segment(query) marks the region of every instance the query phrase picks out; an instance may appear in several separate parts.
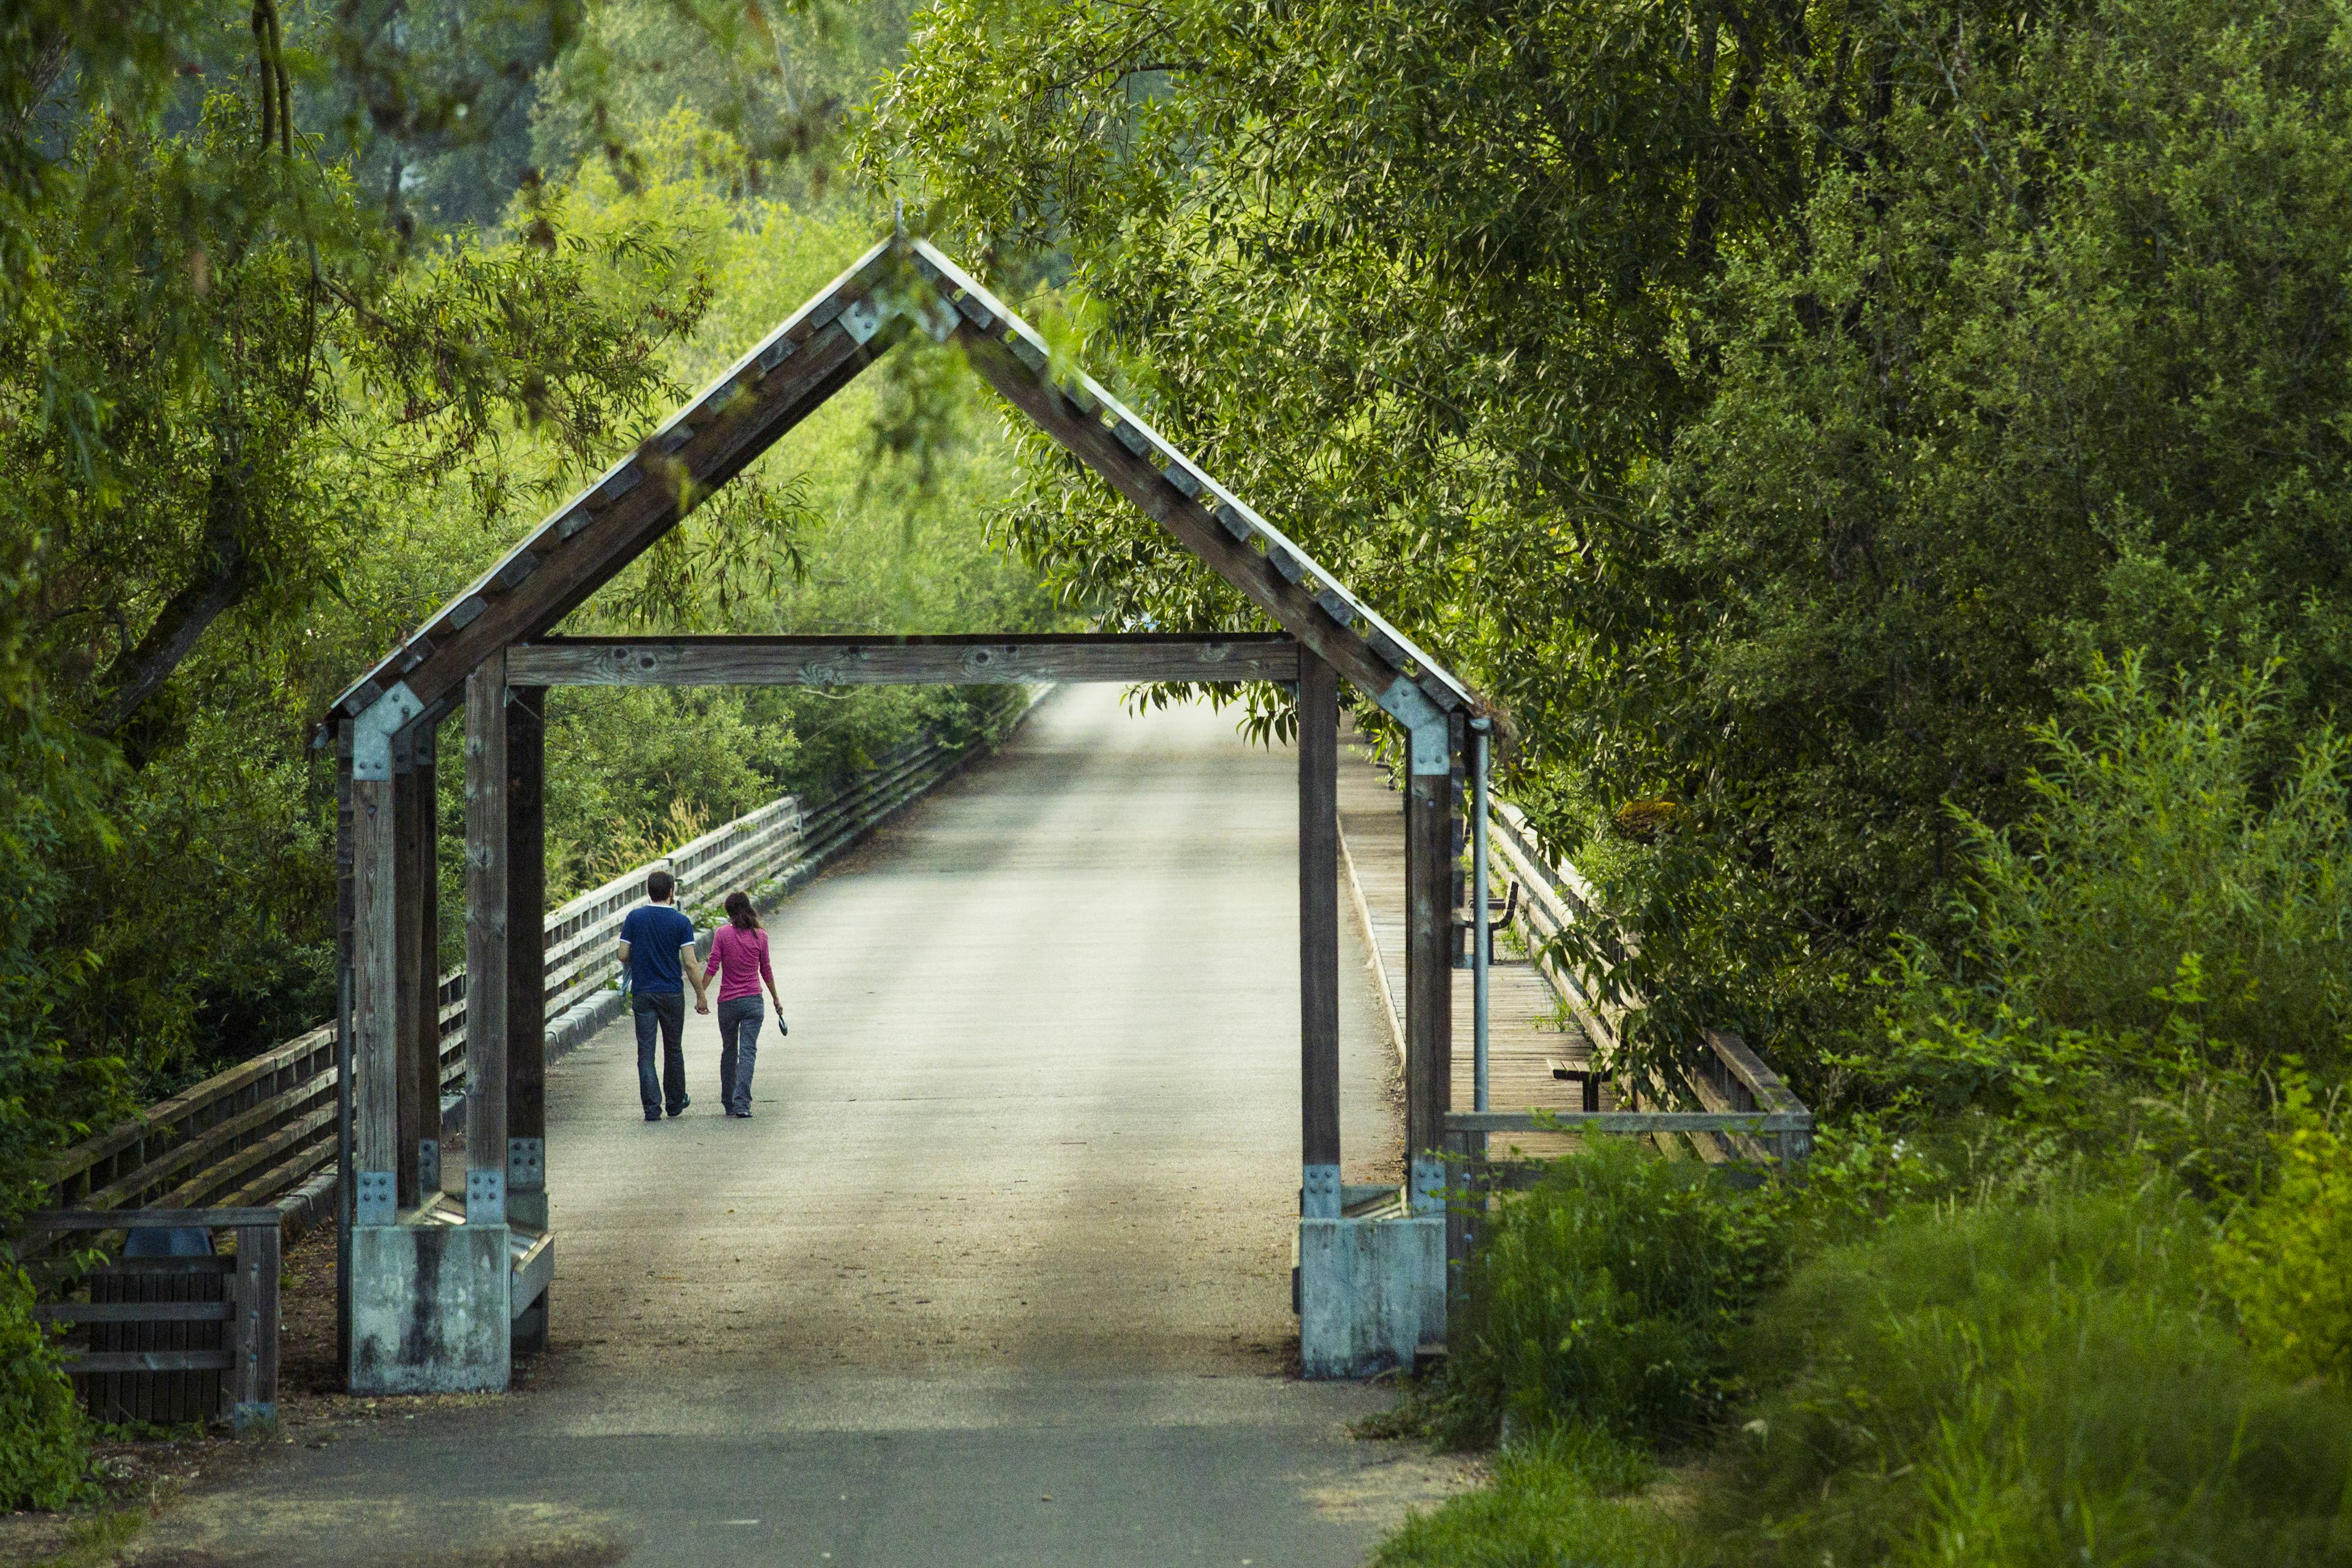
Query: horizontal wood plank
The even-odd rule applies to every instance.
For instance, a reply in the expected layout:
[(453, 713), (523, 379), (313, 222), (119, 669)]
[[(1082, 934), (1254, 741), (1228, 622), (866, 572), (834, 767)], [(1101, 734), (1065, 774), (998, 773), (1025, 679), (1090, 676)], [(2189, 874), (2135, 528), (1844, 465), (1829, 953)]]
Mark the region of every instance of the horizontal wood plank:
[(1297, 678), (1297, 644), (1286, 635), (1142, 635), (1052, 636), (599, 637), (553, 640), (516, 646), (509, 654), (509, 685), (717, 685), (1017, 684), (1051, 682), (1291, 681)]
[(1652, 1112), (1648, 1111), (1571, 1112), (1530, 1110), (1448, 1113), (1444, 1121), (1446, 1131), (1493, 1132), (1550, 1131), (1612, 1133), (1674, 1133), (1701, 1131), (1767, 1132), (1809, 1131), (1813, 1123), (1811, 1115), (1775, 1113)]
[(184, 1351), (114, 1352), (77, 1354), (69, 1352), (58, 1352), (65, 1372), (73, 1376), (119, 1373), (158, 1373), (230, 1370), (235, 1364), (234, 1353), (226, 1351)]
[(150, 1208), (105, 1211), (74, 1210), (39, 1210), (27, 1215), (22, 1223), (25, 1230), (57, 1231), (99, 1231), (148, 1228), (227, 1228), (265, 1226), (275, 1228), (282, 1218), (275, 1207), (250, 1206), (195, 1209)]
[(234, 1304), (224, 1301), (155, 1301), (67, 1302), (35, 1306), (32, 1312), (38, 1321), (57, 1322), (155, 1322), (229, 1321), (235, 1317)]

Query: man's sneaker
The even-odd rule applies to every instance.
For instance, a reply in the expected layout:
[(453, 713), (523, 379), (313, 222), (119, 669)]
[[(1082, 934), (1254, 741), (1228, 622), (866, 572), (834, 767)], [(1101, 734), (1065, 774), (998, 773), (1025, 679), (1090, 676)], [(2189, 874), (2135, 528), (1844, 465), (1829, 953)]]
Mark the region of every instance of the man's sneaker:
[(671, 1118), (676, 1118), (681, 1115), (691, 1105), (690, 1098), (682, 1100), (678, 1105), (669, 1110), (667, 1113)]

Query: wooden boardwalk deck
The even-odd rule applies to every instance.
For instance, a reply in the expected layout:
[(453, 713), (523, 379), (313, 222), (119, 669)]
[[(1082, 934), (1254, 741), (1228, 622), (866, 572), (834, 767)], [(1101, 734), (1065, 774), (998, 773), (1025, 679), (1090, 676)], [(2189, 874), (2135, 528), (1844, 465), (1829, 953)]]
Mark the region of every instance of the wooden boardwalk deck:
[[(1338, 790), (1343, 866), (1355, 920), (1375, 958), (1375, 982), (1394, 1049), (1402, 1057), (1405, 977), (1403, 796), (1392, 789), (1360, 736), (1343, 731)], [(1507, 945), (1498, 929), (1490, 992), (1490, 1102), (1493, 1110), (1581, 1110), (1579, 1082), (1552, 1078), (1553, 1061), (1582, 1068), (1593, 1051), (1583, 1031), (1565, 1017), (1549, 982), (1526, 961), (1506, 962)], [(1473, 975), (1465, 968), (1454, 974), (1452, 1106), (1458, 1110), (1475, 1105)], [(1575, 1149), (1581, 1140), (1561, 1134), (1518, 1134), (1495, 1138), (1492, 1152), (1500, 1156), (1510, 1147), (1538, 1157)]]

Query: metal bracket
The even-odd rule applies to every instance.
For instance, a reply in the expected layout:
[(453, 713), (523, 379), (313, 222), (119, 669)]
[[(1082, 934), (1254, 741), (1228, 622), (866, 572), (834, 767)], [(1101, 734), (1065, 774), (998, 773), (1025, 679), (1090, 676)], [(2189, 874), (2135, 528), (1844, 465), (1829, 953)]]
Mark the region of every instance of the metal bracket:
[(882, 320), (882, 310), (870, 300), (860, 299), (845, 307), (840, 315), (839, 323), (854, 341), (862, 344), (871, 340), (879, 329)]
[(545, 1141), (539, 1138), (509, 1138), (508, 1144), (506, 1182), (509, 1192), (535, 1192), (544, 1190)]
[(507, 1223), (505, 1174), (504, 1171), (468, 1169), (466, 1194), (466, 1224), (503, 1225)]
[(944, 342), (952, 335), (960, 321), (959, 310), (943, 288), (941, 280), (919, 266), (917, 271), (923, 276), (924, 287), (908, 290), (905, 296), (890, 300), (890, 312), (905, 317), (936, 342)]
[(1307, 1219), (1335, 1219), (1342, 1216), (1342, 1194), (1339, 1166), (1336, 1164), (1306, 1164), (1302, 1168), (1301, 1217)]
[(397, 1223), (395, 1178), (394, 1173), (362, 1171), (356, 1176), (352, 1223), (356, 1226), (389, 1226)]
[(441, 1163), (439, 1141), (434, 1137), (419, 1140), (418, 1154), (420, 1187), (428, 1195), (439, 1191), (441, 1184)]
[(1414, 1215), (1443, 1213), (1445, 1207), (1444, 1194), (1448, 1184), (1446, 1164), (1442, 1159), (1416, 1154), (1411, 1162), (1410, 1202)]
[(1411, 679), (1400, 674), (1378, 700), (1378, 705), (1407, 727), (1410, 738), (1410, 772), (1413, 776), (1444, 775), (1451, 773), (1451, 727), (1447, 716)]
[(405, 681), (394, 683), (357, 717), (353, 724), (352, 778), (359, 780), (389, 780), (393, 771), (393, 737), (424, 712), (424, 704)]

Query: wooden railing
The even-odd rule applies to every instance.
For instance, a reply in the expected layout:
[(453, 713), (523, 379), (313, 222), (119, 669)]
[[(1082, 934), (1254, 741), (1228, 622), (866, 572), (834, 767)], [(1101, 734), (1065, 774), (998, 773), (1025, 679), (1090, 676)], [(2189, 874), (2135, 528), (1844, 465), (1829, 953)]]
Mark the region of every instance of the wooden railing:
[[(1546, 1131), (1640, 1134), (1686, 1141), (1703, 1158), (1801, 1159), (1811, 1152), (1813, 1115), (1737, 1033), (1710, 1030), (1706, 1037), (1706, 1053), (1663, 1084), (1655, 1079), (1621, 1086), (1631, 1109), (1574, 1112), (1503, 1111), (1448, 1113), (1446, 1130), (1467, 1144), (1493, 1132)], [(1612, 999), (1603, 979), (1565, 961), (1556, 938), (1577, 923), (1598, 927), (1597, 895), (1572, 865), (1546, 858), (1528, 823), (1517, 808), (1497, 800), (1490, 811), (1489, 828), (1497, 869), (1520, 883), (1528, 948), (1536, 966), (1603, 1060), (1622, 1061), (1624, 1003)], [(1601, 929), (1593, 944), (1608, 967), (1624, 963), (1629, 953), (1614, 936)]]
[(280, 1213), (274, 1205), (100, 1213), (80, 1210), (38, 1211), (27, 1217), (22, 1235), (54, 1241), (74, 1233), (173, 1230), (233, 1233), (234, 1251), (227, 1255), (127, 1257), (96, 1265), (66, 1264), (48, 1283), (62, 1298), (34, 1307), (36, 1319), (87, 1333), (89, 1344), (64, 1349), (63, 1359), (87, 1403), (104, 1419), (179, 1423), (219, 1416), (242, 1430), (275, 1422), (278, 1367)]
[[(58, 1208), (96, 1211), (270, 1205), (295, 1231), (331, 1213), (337, 1078), (335, 1030), (328, 1024), (226, 1070), (71, 1148), (52, 1167), (50, 1201)], [(971, 751), (924, 737), (897, 748), (831, 799), (805, 810), (796, 797), (785, 796), (563, 904), (546, 918), (546, 1010), (551, 1051), (568, 1049), (599, 1029), (618, 1012), (616, 940), (620, 921), (641, 898), (646, 875), (662, 866), (678, 878), (680, 905), (697, 912), (740, 887), (760, 900), (779, 898), (864, 834), (946, 775)], [(441, 1078), (446, 1100), (462, 1094), (465, 1074), (465, 975), (459, 970), (440, 982)], [(19, 1239), (20, 1258), (37, 1251)]]

